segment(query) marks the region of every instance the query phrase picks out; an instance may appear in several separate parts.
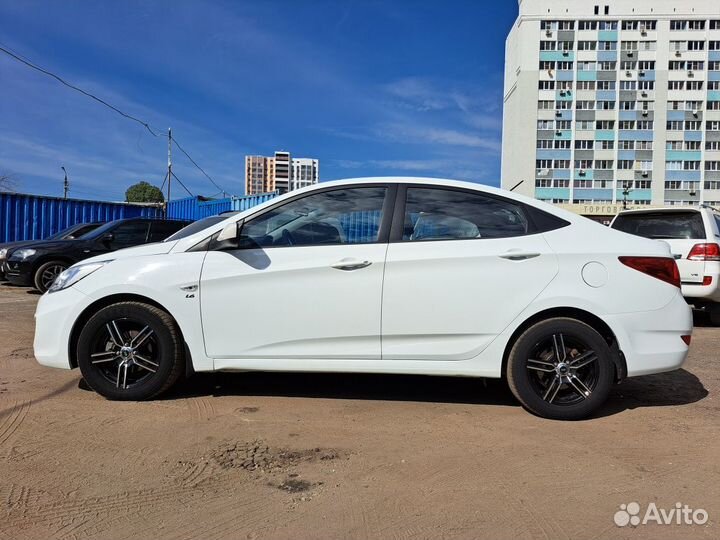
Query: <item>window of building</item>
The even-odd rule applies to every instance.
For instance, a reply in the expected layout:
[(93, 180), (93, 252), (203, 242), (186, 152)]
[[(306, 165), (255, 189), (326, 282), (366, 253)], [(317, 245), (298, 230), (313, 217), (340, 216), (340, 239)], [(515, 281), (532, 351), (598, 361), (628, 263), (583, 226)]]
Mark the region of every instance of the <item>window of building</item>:
[(667, 121), (666, 128), (669, 131), (682, 131), (684, 125), (683, 121)]
[(683, 164), (683, 170), (700, 170), (700, 161), (684, 161)]
[(702, 61), (688, 61), (686, 64), (686, 69), (689, 71), (700, 71), (704, 70), (704, 62)]
[(684, 148), (685, 150), (692, 151), (696, 151), (701, 149), (701, 142), (699, 141), (685, 141)]
[(670, 23), (670, 30), (673, 31), (681, 31), (686, 29), (687, 27), (687, 22), (689, 21), (681, 20), (671, 20)]
[(720, 110), (720, 101), (708, 101), (706, 104), (706, 109), (709, 110)]
[(655, 68), (655, 61), (647, 60), (643, 60), (638, 63), (638, 70), (644, 71), (647, 70), (654, 70)]
[(601, 130), (610, 130), (614, 129), (614, 121), (610, 120), (599, 120), (601, 121), (596, 121), (596, 129)]
[(546, 110), (553, 109), (556, 102), (552, 101), (546, 100), (541, 100), (539, 101), (538, 102), (538, 110)]
[(624, 81), (620, 81), (620, 90), (623, 91), (635, 91), (637, 88), (637, 81), (633, 81), (623, 80)]
[(589, 159), (591, 160), (575, 160), (574, 165), (575, 169), (590, 169), (592, 168), (593, 160)]
[(631, 130), (635, 129), (635, 121), (624, 120), (620, 120), (619, 123), (619, 129), (622, 130)]
[(577, 121), (576, 124), (576, 129), (579, 130), (584, 131), (593, 130), (594, 128), (594, 121)]
[(535, 183), (535, 187), (546, 188), (552, 187), (552, 179), (536, 179)]
[(636, 102), (634, 101), (620, 101), (620, 110), (624, 110), (627, 111), (632, 110), (636, 110)]
[(576, 109), (581, 110), (593, 110), (595, 106), (595, 101), (590, 101), (580, 100), (576, 102)]
[(671, 90), (683, 90), (684, 88), (684, 81), (672, 80), (668, 82), (668, 89)]
[(708, 81), (708, 90), (716, 90), (720, 89), (720, 81)]
[(580, 71), (595, 71), (596, 69), (596, 63), (591, 61), (579, 61), (577, 64), (577, 70)]
[[(577, 84), (577, 89), (580, 90), (595, 90), (596, 88), (596, 81), (578, 81)], [(597, 86), (600, 90), (599, 85), (600, 81), (598, 81), (598, 85)], [(604, 82), (608, 82), (606, 81), (601, 81)]]
[(572, 101), (555, 101), (556, 109), (561, 110), (567, 110), (572, 109)]
[(571, 61), (560, 61), (558, 62), (557, 63), (557, 69), (560, 71), (572, 71), (575, 64)]
[(618, 29), (617, 21), (598, 21), (598, 29), (604, 31), (614, 31)]
[(614, 110), (615, 108), (615, 101), (597, 101), (596, 104), (596, 109), (599, 110)]
[(539, 89), (542, 90), (551, 90), (555, 89), (555, 81), (539, 81)]
[(598, 70), (603, 71), (615, 71), (616, 69), (617, 63), (614, 61), (601, 61), (603, 62), (598, 62)]
[(708, 70), (711, 71), (720, 71), (720, 61), (712, 61), (708, 62)]
[(637, 180), (633, 182), (633, 187), (636, 189), (650, 189), (651, 187), (652, 181), (650, 180)]
[(614, 161), (612, 160), (595, 160), (595, 169), (604, 170), (609, 170), (613, 168)]
[(617, 50), (617, 42), (615, 41), (602, 41), (598, 42), (598, 50), (603, 51), (612, 51)]
[(666, 149), (669, 150), (682, 150), (683, 148), (683, 142), (681, 141), (667, 141), (666, 144)]
[(569, 140), (555, 140), (554, 143), (554, 148), (557, 149), (570, 149), (571, 147), (571, 141)]
[(701, 121), (685, 121), (684, 128), (685, 130), (692, 131), (700, 131), (702, 126), (702, 125)]
[(702, 90), (703, 88), (704, 82), (702, 81), (686, 81), (686, 90)]
[(618, 160), (618, 167), (616, 167), (620, 170), (630, 170), (634, 168), (634, 160)]
[(541, 30), (556, 30), (558, 26), (558, 21), (543, 20), (540, 22), (540, 26)]
[(670, 51), (675, 52), (682, 52), (687, 50), (687, 42), (685, 41), (670, 41), (669, 43)]
[(720, 29), (720, 20), (710, 20), (709, 23), (709, 29), (712, 30), (716, 30)]
[(536, 144), (536, 148), (539, 149), (552, 149), (553, 147), (553, 141), (549, 139), (537, 139)]
[(588, 140), (576, 140), (575, 143), (575, 149), (584, 150), (592, 150), (594, 141)]
[(653, 150), (653, 141), (636, 141), (636, 149), (641, 150)]
[(705, 28), (705, 20), (690, 20), (688, 21), (687, 22), (687, 29), (690, 30), (704, 30)]
[(666, 161), (666, 170), (682, 170), (682, 161), (674, 160), (672, 161)]
[(639, 42), (639, 50), (642, 51), (655, 51), (657, 48), (657, 42), (655, 41), (643, 41)]
[(612, 140), (600, 140), (602, 141), (597, 141), (597, 148), (603, 150), (610, 150), (614, 149), (614, 141)]
[(598, 90), (607, 91), (612, 91), (616, 89), (616, 81), (597, 81), (597, 88)]
[(685, 61), (670, 61), (668, 67), (670, 71), (675, 71), (684, 70), (685, 68)]
[(546, 159), (540, 159), (536, 160), (536, 169), (541, 170), (545, 170), (552, 169), (552, 160)]
[[(593, 21), (585, 20), (581, 20), (578, 25), (578, 29), (581, 30), (597, 30), (598, 25), (596, 20), (591, 20)], [(594, 14), (598, 14), (597, 12)]]
[(706, 124), (706, 130), (709, 131), (720, 131), (720, 121), (714, 120), (712, 121), (707, 121)]
[(654, 121), (650, 120), (640, 120), (642, 121), (637, 121), (637, 129), (640, 130), (653, 130), (654, 128)]
[(563, 21), (559, 21), (559, 29), (562, 30), (573, 30), (574, 28), (574, 21), (570, 21), (567, 20)]
[(708, 49), (711, 50), (720, 50), (720, 41), (716, 40), (712, 41), (709, 41), (708, 44)]
[(637, 69), (636, 68), (637, 66), (637, 62), (633, 60), (625, 60), (621, 62), (620, 67), (621, 70), (627, 70), (625, 71)]
[(702, 102), (700, 101), (686, 101), (685, 104), (685, 110), (690, 111), (698, 111), (702, 110)]
[(558, 120), (555, 122), (555, 126), (557, 130), (570, 130), (572, 126), (572, 122), (569, 120)]
[(697, 40), (687, 41), (687, 50), (690, 51), (701, 51), (705, 49), (705, 43), (706, 42)]
[(708, 151), (720, 151), (720, 141), (707, 141), (705, 145), (705, 149)]
[(622, 140), (624, 141), (620, 141), (620, 145), (619, 146), (620, 150), (632, 150), (634, 149), (635, 141), (629, 140)]
[(553, 124), (555, 123), (551, 120), (538, 120), (537, 125), (537, 129), (542, 130), (548, 130), (553, 129)]
[(705, 163), (705, 167), (704, 167), (706, 171), (720, 171), (720, 161), (706, 161)]
[(540, 41), (540, 50), (543, 51), (552, 51), (556, 50), (557, 46), (557, 42), (556, 41), (552, 41), (542, 40), (544, 41)]
[[(705, 189), (710, 190), (716, 190), (720, 189), (720, 181), (705, 181), (704, 186)], [(707, 201), (707, 204), (709, 204), (713, 206), (719, 206), (718, 202), (715, 202)]]
[(596, 50), (597, 48), (597, 42), (593, 41), (578, 41), (578, 50)]
[(544, 71), (554, 70), (556, 65), (555, 61), (540, 61), (539, 64), (539, 70)]
[(557, 50), (564, 51), (572, 51), (574, 47), (574, 42), (572, 41), (558, 41), (557, 44)]
[(637, 51), (638, 47), (638, 42), (636, 41), (623, 41), (621, 44), (621, 50), (624, 51)]
[(638, 166), (638, 169), (642, 171), (651, 171), (653, 167), (652, 166), (652, 161), (648, 160), (641, 160), (637, 162)]

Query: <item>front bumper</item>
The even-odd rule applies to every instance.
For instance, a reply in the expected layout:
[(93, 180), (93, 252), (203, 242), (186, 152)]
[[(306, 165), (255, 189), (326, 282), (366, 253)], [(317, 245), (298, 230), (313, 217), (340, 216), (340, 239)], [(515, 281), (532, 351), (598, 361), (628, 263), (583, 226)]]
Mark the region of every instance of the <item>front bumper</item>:
[(28, 261), (19, 261), (7, 260), (3, 267), (6, 279), (13, 284), (23, 286), (33, 286), (32, 262)]
[(668, 304), (660, 310), (609, 315), (604, 318), (614, 331), (626, 360), (629, 377), (670, 371), (680, 368), (687, 357), (689, 349), (680, 336), (692, 334), (693, 324), (692, 311), (679, 291)]
[(40, 299), (36, 308), (35, 319), (34, 355), (41, 365), (58, 368), (71, 369), (69, 354), (69, 340), (74, 323), (88, 302), (88, 297), (71, 286), (70, 288), (53, 293), (46, 293)]

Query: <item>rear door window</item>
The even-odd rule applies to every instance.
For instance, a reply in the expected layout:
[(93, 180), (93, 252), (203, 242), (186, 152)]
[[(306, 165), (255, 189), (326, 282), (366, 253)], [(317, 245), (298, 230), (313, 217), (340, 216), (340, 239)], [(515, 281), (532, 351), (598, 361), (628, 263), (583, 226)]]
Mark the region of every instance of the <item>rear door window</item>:
[(612, 228), (631, 234), (653, 239), (705, 239), (706, 236), (701, 213), (696, 211), (686, 212), (660, 212), (654, 213), (648, 212), (624, 214), (618, 216), (613, 224)]

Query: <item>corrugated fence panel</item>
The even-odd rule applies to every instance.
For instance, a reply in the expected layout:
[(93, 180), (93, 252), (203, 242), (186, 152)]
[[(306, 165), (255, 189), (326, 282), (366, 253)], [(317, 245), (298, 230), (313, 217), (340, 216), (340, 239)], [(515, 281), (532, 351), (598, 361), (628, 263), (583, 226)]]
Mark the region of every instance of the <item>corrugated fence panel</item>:
[(279, 192), (273, 192), (247, 196), (208, 200), (202, 200), (196, 197), (190, 197), (174, 200), (168, 203), (168, 217), (174, 219), (180, 219), (195, 220), (229, 211), (244, 211), (265, 202), (278, 196)]
[(260, 194), (241, 197), (232, 197), (232, 210), (241, 212), (270, 200), (278, 196), (279, 192), (276, 191)]
[(160, 207), (109, 202), (58, 198), (21, 194), (0, 192), (0, 242), (43, 239), (77, 223), (112, 220), (130, 217), (145, 217), (158, 218), (162, 217), (162, 211)]

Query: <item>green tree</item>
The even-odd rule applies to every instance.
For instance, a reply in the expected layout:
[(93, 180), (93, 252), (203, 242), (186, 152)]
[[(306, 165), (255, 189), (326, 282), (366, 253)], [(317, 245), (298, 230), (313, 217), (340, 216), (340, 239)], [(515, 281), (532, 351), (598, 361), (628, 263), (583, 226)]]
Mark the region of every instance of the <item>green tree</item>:
[(164, 202), (164, 196), (161, 190), (157, 187), (145, 181), (141, 181), (129, 187), (126, 191), (126, 202), (148, 202), (159, 203)]

